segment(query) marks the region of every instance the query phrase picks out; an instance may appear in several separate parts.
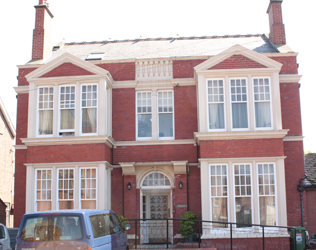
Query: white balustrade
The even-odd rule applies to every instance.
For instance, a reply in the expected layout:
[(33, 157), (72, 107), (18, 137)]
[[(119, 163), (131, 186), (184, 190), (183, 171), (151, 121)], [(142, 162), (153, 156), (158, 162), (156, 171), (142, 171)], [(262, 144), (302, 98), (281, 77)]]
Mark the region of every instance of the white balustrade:
[(136, 80), (140, 81), (149, 80), (165, 80), (172, 79), (173, 77), (173, 73), (172, 60), (155, 60), (153, 61), (137, 61), (136, 64)]

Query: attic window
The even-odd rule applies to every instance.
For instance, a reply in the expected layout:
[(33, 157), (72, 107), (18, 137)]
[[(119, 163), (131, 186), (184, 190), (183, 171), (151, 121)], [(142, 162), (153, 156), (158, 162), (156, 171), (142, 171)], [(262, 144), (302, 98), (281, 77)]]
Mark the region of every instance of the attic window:
[(93, 52), (89, 54), (85, 60), (102, 60), (104, 56), (105, 52)]

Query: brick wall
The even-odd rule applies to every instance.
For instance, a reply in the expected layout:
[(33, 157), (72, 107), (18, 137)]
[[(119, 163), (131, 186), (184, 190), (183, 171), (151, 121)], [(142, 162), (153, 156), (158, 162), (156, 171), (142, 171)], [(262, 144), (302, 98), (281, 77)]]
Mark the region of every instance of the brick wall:
[(14, 205), (14, 227), (19, 227), (23, 216), (25, 214), (26, 194), (26, 166), (23, 164), (26, 163), (27, 154), (27, 150), (25, 149), (26, 150), (18, 149), (20, 150), (16, 150), (15, 161), (15, 185), (14, 190), (15, 188)]
[(16, 143), (17, 145), (22, 144), (22, 142), (20, 138), (25, 138), (27, 137), (27, 133), (28, 113), (28, 108), (29, 94), (18, 94), (17, 99), (17, 115), (16, 134)]
[(150, 162), (173, 161), (184, 161), (195, 162), (197, 161), (196, 152), (196, 147), (192, 144), (187, 144), (183, 145), (160, 145), (138, 146), (119, 146), (114, 149), (114, 164), (118, 164), (120, 162)]
[(174, 102), (175, 108), (174, 106), (175, 113), (174, 111), (175, 121), (175, 139), (194, 139), (194, 132), (198, 132), (197, 123), (197, 109), (196, 90), (196, 86), (184, 86), (180, 87), (174, 87)]
[(112, 150), (106, 144), (102, 143), (96, 144), (84, 144), (62, 145), (56, 145), (34, 146), (28, 146), (27, 153), (27, 163), (43, 163), (66, 162), (84, 162), (103, 161), (107, 161), (112, 165)]
[(127, 63), (118, 63), (102, 64), (98, 64), (98, 66), (109, 71), (111, 74), (112, 78), (116, 81), (122, 81), (135, 80), (135, 63), (133, 62), (129, 62)]
[(298, 72), (297, 65), (296, 56), (289, 56), (285, 57), (270, 57), (271, 59), (281, 63), (284, 65), (281, 68), (280, 74), (297, 74)]
[[(188, 211), (187, 208), (188, 203), (187, 196), (187, 175), (185, 174), (175, 174), (175, 187), (173, 190), (173, 195), (172, 200), (174, 205), (173, 210), (176, 212), (174, 213), (173, 214), (173, 218), (181, 218), (181, 217), (184, 213)], [(183, 184), (183, 188), (181, 190), (179, 187), (180, 180)], [(180, 205), (181, 207), (180, 207), (176, 207)], [(181, 206), (186, 206), (184, 207)]]
[(225, 60), (210, 68), (209, 70), (226, 69), (233, 69), (252, 68), (265, 68), (267, 67), (250, 59), (242, 55), (234, 55), (229, 58)]
[(271, 6), (269, 10), (269, 19), (270, 33), (269, 38), (273, 44), (286, 44), (285, 29), (282, 19), (282, 10), (281, 6), (282, 2), (270, 2)]
[(202, 219), (201, 206), (201, 187), (200, 172), (200, 168), (197, 166), (190, 166), (189, 168), (188, 183), (189, 181), (188, 187), (189, 185), (189, 210), (193, 212), (198, 215), (200, 220)]
[[(1, 200), (0, 201), (0, 223), (4, 225), (6, 225), (6, 206), (2, 200)], [(0, 200), (1, 198), (0, 196)]]
[(298, 83), (280, 83), (281, 100), (281, 104), (282, 120), (283, 129), (291, 129), (288, 133), (289, 136), (302, 136), (301, 117), (300, 104), (299, 87)]
[(28, 81), (26, 80), (25, 76), (31, 72), (37, 69), (38, 68), (19, 68), (18, 79), (18, 86), (22, 86), (29, 85)]
[(126, 88), (128, 89), (113, 89), (112, 96), (112, 137), (117, 141), (134, 141), (135, 139), (135, 89)]
[(240, 139), (238, 140), (223, 140), (201, 141), (200, 144), (200, 150), (201, 158), (232, 158), (236, 157), (240, 158), (247, 157), (259, 157), (280, 156), (284, 156), (283, 149), (283, 139)]
[(57, 77), (68, 76), (75, 76), (90, 75), (94, 75), (94, 74), (78, 66), (71, 63), (63, 63), (50, 71), (47, 73), (41, 76), (41, 78)]
[(174, 60), (173, 63), (173, 78), (193, 78), (194, 76), (194, 70), (193, 68), (203, 62), (207, 60), (205, 59), (197, 59), (195, 60)]
[(309, 190), (311, 191), (306, 191), (306, 196), (307, 204), (306, 202), (307, 208), (307, 220), (308, 224), (307, 227), (306, 227), (309, 233), (309, 235), (316, 234), (316, 190)]
[(111, 172), (111, 209), (115, 211), (118, 215), (123, 215), (123, 184), (122, 169), (120, 168), (114, 168)]
[[(136, 189), (136, 176), (134, 175), (124, 175), (124, 216), (125, 218), (134, 219), (138, 218), (137, 216), (137, 212), (140, 208), (139, 209), (139, 205), (137, 206), (137, 196), (137, 191), (139, 194), (140, 189)], [(129, 182), (130, 184), (131, 182), (131, 190), (128, 190), (127, 186)]]
[[(284, 141), (284, 153), (287, 157), (285, 160), (285, 171), (287, 207), (287, 212), (288, 226), (301, 226), (301, 212), (300, 193), (297, 189), (297, 185), (299, 185), (299, 179), (305, 175), (304, 170), (304, 162), (303, 145), (303, 141)], [(306, 209), (306, 195), (304, 195), (304, 206)], [(307, 221), (307, 213), (308, 212), (304, 211), (306, 218), (303, 220)]]

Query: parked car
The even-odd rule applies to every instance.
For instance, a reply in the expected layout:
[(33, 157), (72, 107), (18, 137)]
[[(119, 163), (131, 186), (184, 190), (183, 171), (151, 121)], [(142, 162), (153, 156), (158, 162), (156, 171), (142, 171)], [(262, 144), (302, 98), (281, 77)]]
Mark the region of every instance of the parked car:
[(57, 211), (49, 211), (24, 214), (17, 237), (17, 241), (16, 250), (29, 249), (49, 249), (68, 250), (72, 249), (81, 250), (97, 250), (101, 249), (114, 250), (128, 250), (128, 243), (125, 231), (130, 229), (130, 225), (126, 223), (124, 229), (118, 216), (114, 211), (108, 210), (61, 210)]
[(0, 223), (0, 250), (11, 250), (10, 243), (10, 239), (9, 234), (7, 229), (4, 225)]

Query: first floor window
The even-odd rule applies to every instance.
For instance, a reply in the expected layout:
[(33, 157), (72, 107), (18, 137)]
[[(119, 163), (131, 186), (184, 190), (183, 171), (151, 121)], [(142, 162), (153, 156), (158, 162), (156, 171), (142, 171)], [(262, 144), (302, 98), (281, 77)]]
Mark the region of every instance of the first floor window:
[(82, 133), (97, 133), (97, 85), (82, 85), (82, 98), (81, 102), (82, 110)]
[(247, 88), (246, 79), (231, 79), (230, 82), (231, 93), (232, 115), (232, 121), (233, 129), (244, 129), (248, 128), (248, 121), (247, 100)]
[(58, 193), (59, 209), (74, 209), (74, 169), (59, 169), (58, 172)]
[(208, 100), (209, 122), (209, 129), (224, 129), (225, 127), (224, 110), (224, 85), (223, 80), (208, 80), (208, 97), (207, 95)]
[(51, 210), (52, 206), (52, 170), (42, 169), (44, 170), (37, 170), (36, 173), (36, 210), (39, 211)]
[(96, 209), (97, 203), (96, 205), (97, 195), (97, 179), (96, 181), (97, 175), (97, 169), (95, 168), (81, 168), (80, 171), (80, 196), (81, 208), (84, 209)]
[(147, 138), (151, 138), (152, 136), (152, 105), (151, 92), (138, 92), (136, 96), (137, 100), (137, 137), (141, 139)]
[[(228, 222), (228, 213), (227, 188), (227, 165), (211, 165), (211, 191), (212, 217), (212, 221), (224, 222)], [(227, 227), (227, 224), (221, 223), (213, 223), (213, 228), (218, 228)]]
[(53, 133), (53, 99), (54, 91), (53, 87), (40, 87), (38, 90), (38, 135), (52, 135)]
[(61, 86), (60, 89), (60, 131), (65, 132), (74, 132), (75, 126), (75, 86)]
[(259, 206), (260, 224), (269, 225), (273, 226), (276, 225), (276, 218), (275, 195), (275, 177), (274, 164), (258, 164), (258, 176), (259, 198)]
[(171, 91), (162, 91), (158, 92), (158, 106), (159, 134), (159, 138), (173, 138), (173, 92)]

